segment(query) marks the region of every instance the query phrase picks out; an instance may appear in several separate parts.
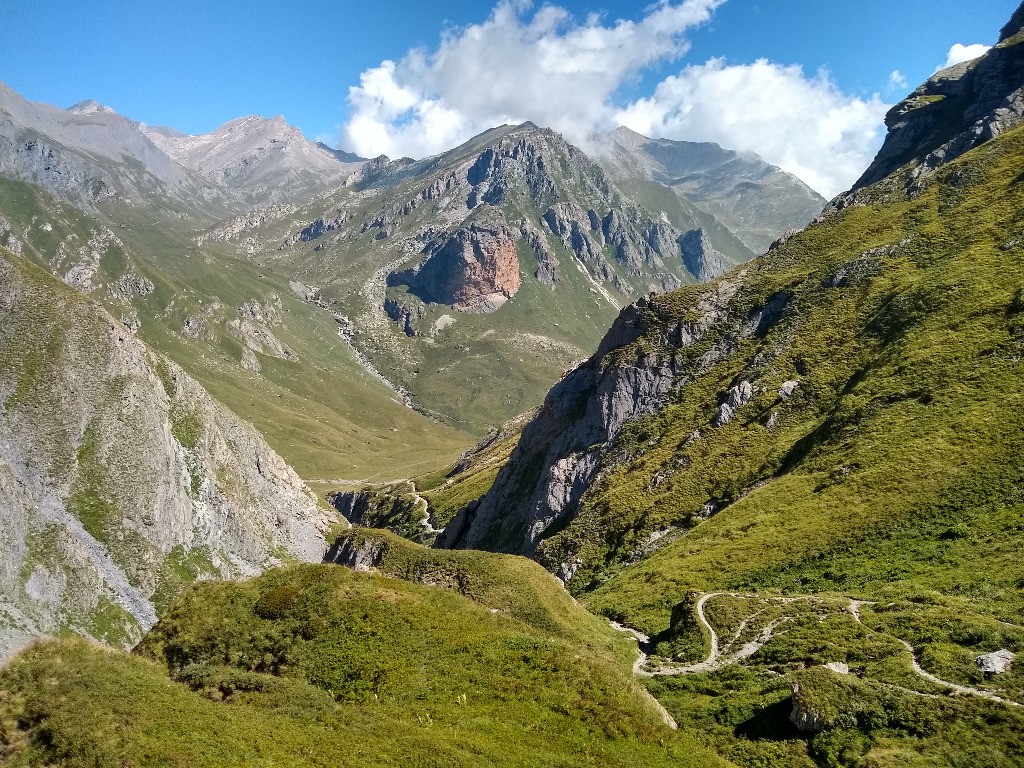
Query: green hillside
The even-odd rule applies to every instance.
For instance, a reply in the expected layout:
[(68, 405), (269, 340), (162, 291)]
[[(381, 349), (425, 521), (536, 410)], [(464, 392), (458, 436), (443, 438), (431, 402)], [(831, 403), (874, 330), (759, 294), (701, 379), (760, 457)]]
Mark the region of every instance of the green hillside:
[[(654, 297), (623, 314), (595, 357), (555, 387), (482, 500), (450, 523), (445, 543), (530, 554), (564, 578), (586, 607), (651, 635), (644, 667), (653, 690), (685, 729), (699, 730), (720, 752), (741, 765), (1012, 766), (1022, 750), (1024, 687), (1020, 666), (986, 674), (978, 665), (983, 654), (1024, 651), (1024, 462), (1024, 265), (1020, 211), (1024, 209), (1024, 129), (1015, 127), (930, 174), (897, 175), (854, 193), (838, 210), (751, 264), (713, 283)], [(576, 503), (572, 484), (586, 484)]]
[[(653, 704), (629, 678), (623, 642), (578, 607), (536, 565), (489, 556), (485, 575), (494, 580), (505, 568), (519, 592), (494, 595), (485, 589), (472, 600), (453, 591), (330, 566), (300, 566), (269, 572), (251, 583), (201, 583), (185, 594), (133, 655), (116, 653), (74, 640), (52, 641), (31, 649), (0, 674), (0, 743), (5, 765), (123, 766), (174, 765), (617, 766), (725, 766), (687, 737), (667, 729)], [(533, 606), (536, 599), (558, 612), (554, 623)]]

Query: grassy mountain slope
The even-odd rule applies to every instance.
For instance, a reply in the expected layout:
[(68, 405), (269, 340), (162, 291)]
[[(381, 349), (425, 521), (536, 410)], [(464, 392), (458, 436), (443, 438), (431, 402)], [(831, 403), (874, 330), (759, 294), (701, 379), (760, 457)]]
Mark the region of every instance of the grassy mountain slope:
[[(688, 739), (666, 728), (652, 702), (630, 680), (620, 656), (627, 650), (611, 630), (592, 628), (595, 620), (572, 603), (536, 565), (492, 557), (484, 574), (498, 582), (506, 563), (520, 592), (492, 603), (487, 591), (471, 599), (452, 591), (326, 565), (281, 569), (244, 584), (210, 583), (196, 586), (179, 601), (133, 656), (103, 651), (74, 640), (47, 644), (31, 649), (0, 674), (0, 742), (8, 765), (147, 765), (171, 763), (205, 766), (251, 763), (289, 765), (518, 765), (527, 766), (726, 765)], [(536, 596), (558, 605), (564, 625), (542, 621), (534, 607)]]

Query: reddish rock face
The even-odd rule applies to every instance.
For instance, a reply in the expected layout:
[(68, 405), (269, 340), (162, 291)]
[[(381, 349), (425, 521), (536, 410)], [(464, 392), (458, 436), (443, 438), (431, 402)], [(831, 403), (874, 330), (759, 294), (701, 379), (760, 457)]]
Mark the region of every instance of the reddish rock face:
[(483, 313), (495, 311), (519, 291), (521, 280), (516, 244), (516, 234), (504, 224), (474, 223), (455, 232), (418, 270), (406, 270), (392, 276), (391, 283), (408, 285), (412, 292), (428, 302), (445, 304), (462, 311)]
[(470, 230), (468, 239), (460, 237), (464, 230), (446, 244), (446, 248), (450, 245), (460, 251), (462, 268), (449, 275), (448, 283), (451, 290), (452, 306), (463, 311), (492, 311), (516, 294), (521, 286), (521, 280), (515, 238), (512, 232), (505, 228), (495, 229), (483, 229), (473, 226)]

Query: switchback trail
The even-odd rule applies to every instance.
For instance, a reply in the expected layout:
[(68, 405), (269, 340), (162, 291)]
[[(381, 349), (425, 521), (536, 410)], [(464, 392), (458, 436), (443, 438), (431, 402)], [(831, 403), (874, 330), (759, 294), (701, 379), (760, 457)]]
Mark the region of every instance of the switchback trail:
[[(737, 649), (732, 650), (743, 631), (758, 614), (753, 614), (742, 621), (732, 639), (725, 644), (725, 652), (718, 634), (705, 615), (705, 606), (710, 599), (723, 596), (746, 597), (731, 593), (714, 592), (701, 595), (695, 607), (696, 618), (707, 631), (710, 639), (708, 656), (703, 660), (692, 664), (662, 663), (654, 669), (650, 669), (653, 644), (650, 637), (636, 630), (612, 621), (612, 626), (619, 631), (632, 635), (638, 641), (638, 656), (633, 665), (633, 673), (639, 677), (684, 675), (715, 671), (751, 657), (770, 641), (777, 628), (792, 617), (782, 617), (774, 620), (765, 626), (755, 638)], [(931, 683), (948, 689), (959, 695), (968, 695), (983, 698), (1017, 708), (1022, 704), (988, 691), (946, 681), (924, 670), (918, 662), (916, 649), (907, 641), (893, 637), (909, 653), (912, 668), (916, 675)], [(864, 627), (860, 609), (871, 602), (850, 598), (847, 610), (857, 623)], [(787, 603), (810, 599), (810, 597), (759, 598), (761, 599)], [(926, 696), (932, 695), (896, 686), (889, 686)]]

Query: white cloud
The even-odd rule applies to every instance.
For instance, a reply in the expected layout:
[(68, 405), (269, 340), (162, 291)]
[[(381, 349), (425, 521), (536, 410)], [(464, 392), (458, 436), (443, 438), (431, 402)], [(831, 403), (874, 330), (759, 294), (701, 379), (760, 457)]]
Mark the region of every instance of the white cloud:
[(889, 81), (889, 88), (892, 90), (903, 90), (907, 88), (908, 84), (906, 78), (901, 71), (897, 69), (890, 74)]
[(436, 50), (414, 49), (397, 61), (386, 61), (362, 73), (359, 85), (349, 89), (350, 116), (342, 129), (341, 145), (360, 154), (421, 157), (443, 151), (493, 126), (530, 120), (563, 133), (572, 142), (585, 145), (589, 136), (625, 124), (649, 135), (692, 140), (713, 140), (732, 148), (755, 151), (828, 195), (845, 188), (865, 169), (880, 141), (879, 129), (885, 108), (878, 96), (865, 99), (845, 94), (824, 74), (808, 79), (798, 67), (784, 67), (764, 61), (742, 66), (727, 66), (721, 59), (686, 68), (658, 85), (652, 97), (624, 105), (617, 95), (653, 65), (679, 60), (689, 48), (684, 34), (708, 20), (723, 0), (660, 0), (639, 19), (608, 22), (595, 14), (578, 21), (565, 9), (548, 4), (533, 12), (529, 0), (501, 0), (485, 22), (446, 32)]
[(991, 47), (983, 44), (973, 44), (965, 45), (960, 43), (956, 43), (949, 49), (946, 61), (942, 68), (946, 68), (961, 63), (975, 59), (985, 54)]
[(849, 187), (869, 164), (880, 145), (882, 119), (888, 107), (877, 94), (865, 99), (844, 94), (825, 72), (808, 79), (799, 66), (783, 66), (761, 59), (750, 65), (728, 65), (721, 59), (714, 59), (702, 65), (687, 67), (677, 76), (667, 78), (656, 89), (652, 97), (634, 102), (619, 113), (618, 121), (643, 134), (698, 141), (713, 141), (732, 149), (752, 151), (797, 176), (824, 195), (830, 197)]
[(501, 0), (485, 22), (444, 34), (437, 51), (412, 50), (398, 62), (388, 61), (362, 73), (359, 84), (348, 91), (352, 116), (343, 128), (342, 143), (367, 157), (378, 154), (422, 156), (450, 148), (453, 143), (499, 124), (533, 120), (579, 140), (604, 124), (611, 112), (610, 99), (615, 90), (652, 63), (677, 58), (688, 49), (682, 33), (708, 20), (713, 10), (725, 0), (685, 0), (675, 4), (661, 0), (638, 21), (621, 20), (609, 25), (593, 14), (580, 24), (563, 8), (547, 5), (528, 16), (529, 3)]

